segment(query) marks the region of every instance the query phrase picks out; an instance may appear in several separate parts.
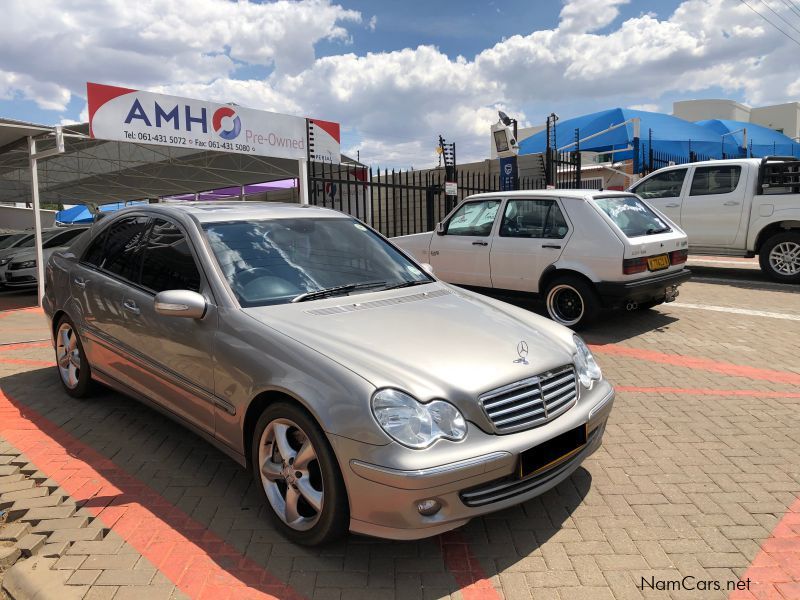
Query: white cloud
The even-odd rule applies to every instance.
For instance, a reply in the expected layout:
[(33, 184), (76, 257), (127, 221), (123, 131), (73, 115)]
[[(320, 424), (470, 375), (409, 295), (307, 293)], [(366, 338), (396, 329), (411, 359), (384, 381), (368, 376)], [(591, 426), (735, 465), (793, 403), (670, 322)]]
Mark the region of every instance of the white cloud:
[(375, 31), (377, 23), (377, 16), (373, 15), (369, 20), (367, 26), (367, 28), (371, 31)]
[[(435, 163), (433, 149), (438, 133), (457, 142), (460, 162), (488, 156), (488, 129), (500, 107), (524, 124), (538, 124), (553, 110), (563, 117), (616, 106), (636, 106), (647, 110), (669, 107), (669, 97), (716, 88), (752, 104), (793, 100), (800, 91), (800, 76), (787, 76), (787, 67), (796, 63), (797, 47), (735, 0), (685, 0), (666, 18), (644, 13), (620, 22), (620, 7), (628, 0), (568, 0), (563, 6), (557, 27), (509, 37), (471, 57), (450, 57), (433, 45), (360, 55), (353, 52), (315, 58), (314, 47), (319, 40), (337, 40), (344, 45), (350, 41), (349, 24), (372, 30), (378, 21), (373, 15), (365, 24), (360, 14), (322, 0), (258, 4), (245, 0), (155, 0), (141, 4), (112, 0), (100, 6), (88, 0), (41, 0), (34, 11), (25, 0), (11, 0), (4, 16), (14, 24), (0, 41), (0, 96), (34, 99), (41, 107), (63, 109), (73, 93), (81, 94), (86, 79), (242, 104), (251, 107), (337, 120), (360, 141), (347, 150), (372, 163), (423, 166)], [(241, 77), (243, 64), (275, 69), (265, 78)], [(48, 15), (48, 28), (41, 27), (42, 15)]]

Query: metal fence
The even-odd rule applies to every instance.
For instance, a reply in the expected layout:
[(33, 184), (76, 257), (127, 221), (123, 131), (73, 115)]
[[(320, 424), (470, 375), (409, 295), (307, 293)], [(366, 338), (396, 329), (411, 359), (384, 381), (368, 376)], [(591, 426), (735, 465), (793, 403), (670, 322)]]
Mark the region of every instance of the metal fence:
[[(359, 218), (385, 235), (391, 237), (431, 231), (458, 202), (473, 194), (500, 191), (500, 176), (496, 174), (465, 172), (457, 174), (457, 196), (445, 196), (445, 173), (440, 169), (417, 171), (382, 170), (358, 165), (334, 164), (309, 162), (309, 201), (312, 205), (332, 208)], [(543, 189), (546, 182), (537, 178), (521, 177), (517, 189)]]

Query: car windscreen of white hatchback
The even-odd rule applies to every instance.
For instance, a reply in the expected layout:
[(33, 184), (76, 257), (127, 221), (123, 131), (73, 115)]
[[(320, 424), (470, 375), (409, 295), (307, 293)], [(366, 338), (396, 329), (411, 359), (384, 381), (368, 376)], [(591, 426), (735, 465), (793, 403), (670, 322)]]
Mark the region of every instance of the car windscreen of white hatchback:
[(395, 248), (357, 220), (346, 218), (289, 218), (268, 220), (204, 223), (203, 228), (224, 275), (242, 307), (262, 306), (310, 300), (362, 291), (373, 291), (418, 285), (435, 281)]
[(594, 202), (617, 226), (628, 238), (671, 232), (671, 227), (657, 214), (634, 195), (628, 196), (595, 196)]

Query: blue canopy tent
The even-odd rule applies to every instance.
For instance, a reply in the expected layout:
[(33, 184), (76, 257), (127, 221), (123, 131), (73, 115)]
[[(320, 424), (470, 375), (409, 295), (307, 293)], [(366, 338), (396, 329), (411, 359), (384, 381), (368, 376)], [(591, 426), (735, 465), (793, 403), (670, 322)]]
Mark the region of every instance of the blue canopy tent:
[(710, 120), (696, 121), (697, 125), (707, 128), (716, 133), (725, 141), (725, 151), (728, 155), (740, 153), (744, 150), (743, 128), (747, 130), (747, 143), (752, 155), (760, 157), (770, 155), (793, 156), (800, 157), (800, 145), (789, 137), (772, 129), (753, 123), (731, 120), (714, 119)]
[[(641, 121), (639, 135), (642, 150), (648, 150), (647, 145), (652, 134), (652, 149), (688, 161), (691, 152), (707, 156), (720, 156), (721, 148), (720, 136), (715, 131), (670, 115), (646, 111), (621, 108), (615, 108), (570, 119), (558, 121), (556, 125), (556, 146), (562, 148), (575, 140), (575, 129), (579, 129), (579, 138), (584, 139), (635, 117)], [(633, 157), (633, 150), (621, 151), (629, 146), (633, 146), (634, 136), (634, 127), (632, 122), (580, 143), (580, 149), (598, 152), (608, 152), (612, 150), (622, 150), (614, 153), (614, 160), (625, 160)], [(542, 131), (520, 142), (520, 154), (532, 154), (546, 151), (547, 143), (547, 131)], [(570, 150), (575, 147), (569, 147), (564, 150)]]
[[(78, 205), (71, 208), (56, 212), (55, 222), (65, 224), (88, 223), (94, 222), (94, 216), (87, 206), (83, 205)], [(114, 212), (131, 205), (145, 203), (143, 202), (130, 202), (128, 203), (120, 202), (101, 205), (97, 208), (101, 212)]]

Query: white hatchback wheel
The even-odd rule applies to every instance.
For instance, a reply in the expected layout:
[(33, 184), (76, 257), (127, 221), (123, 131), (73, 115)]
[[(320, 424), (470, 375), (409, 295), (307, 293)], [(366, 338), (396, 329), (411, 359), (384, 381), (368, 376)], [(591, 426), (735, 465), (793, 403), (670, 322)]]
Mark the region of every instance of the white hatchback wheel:
[(77, 335), (69, 322), (63, 322), (58, 329), (56, 337), (56, 355), (58, 368), (62, 381), (67, 388), (73, 390), (78, 387), (80, 379), (81, 359), (81, 355), (78, 343)]
[(586, 309), (584, 299), (576, 288), (566, 283), (562, 283), (554, 286), (549, 290), (546, 300), (547, 309), (548, 313), (553, 320), (570, 328), (580, 322), (584, 315)]
[(324, 502), (324, 490), (323, 479), (316, 450), (307, 434), (294, 422), (285, 418), (279, 418), (268, 423), (261, 436), (258, 449), (258, 462), (260, 469), (260, 478), (268, 499), (276, 515), (288, 526), (297, 531), (307, 531), (316, 525), (322, 513)]

